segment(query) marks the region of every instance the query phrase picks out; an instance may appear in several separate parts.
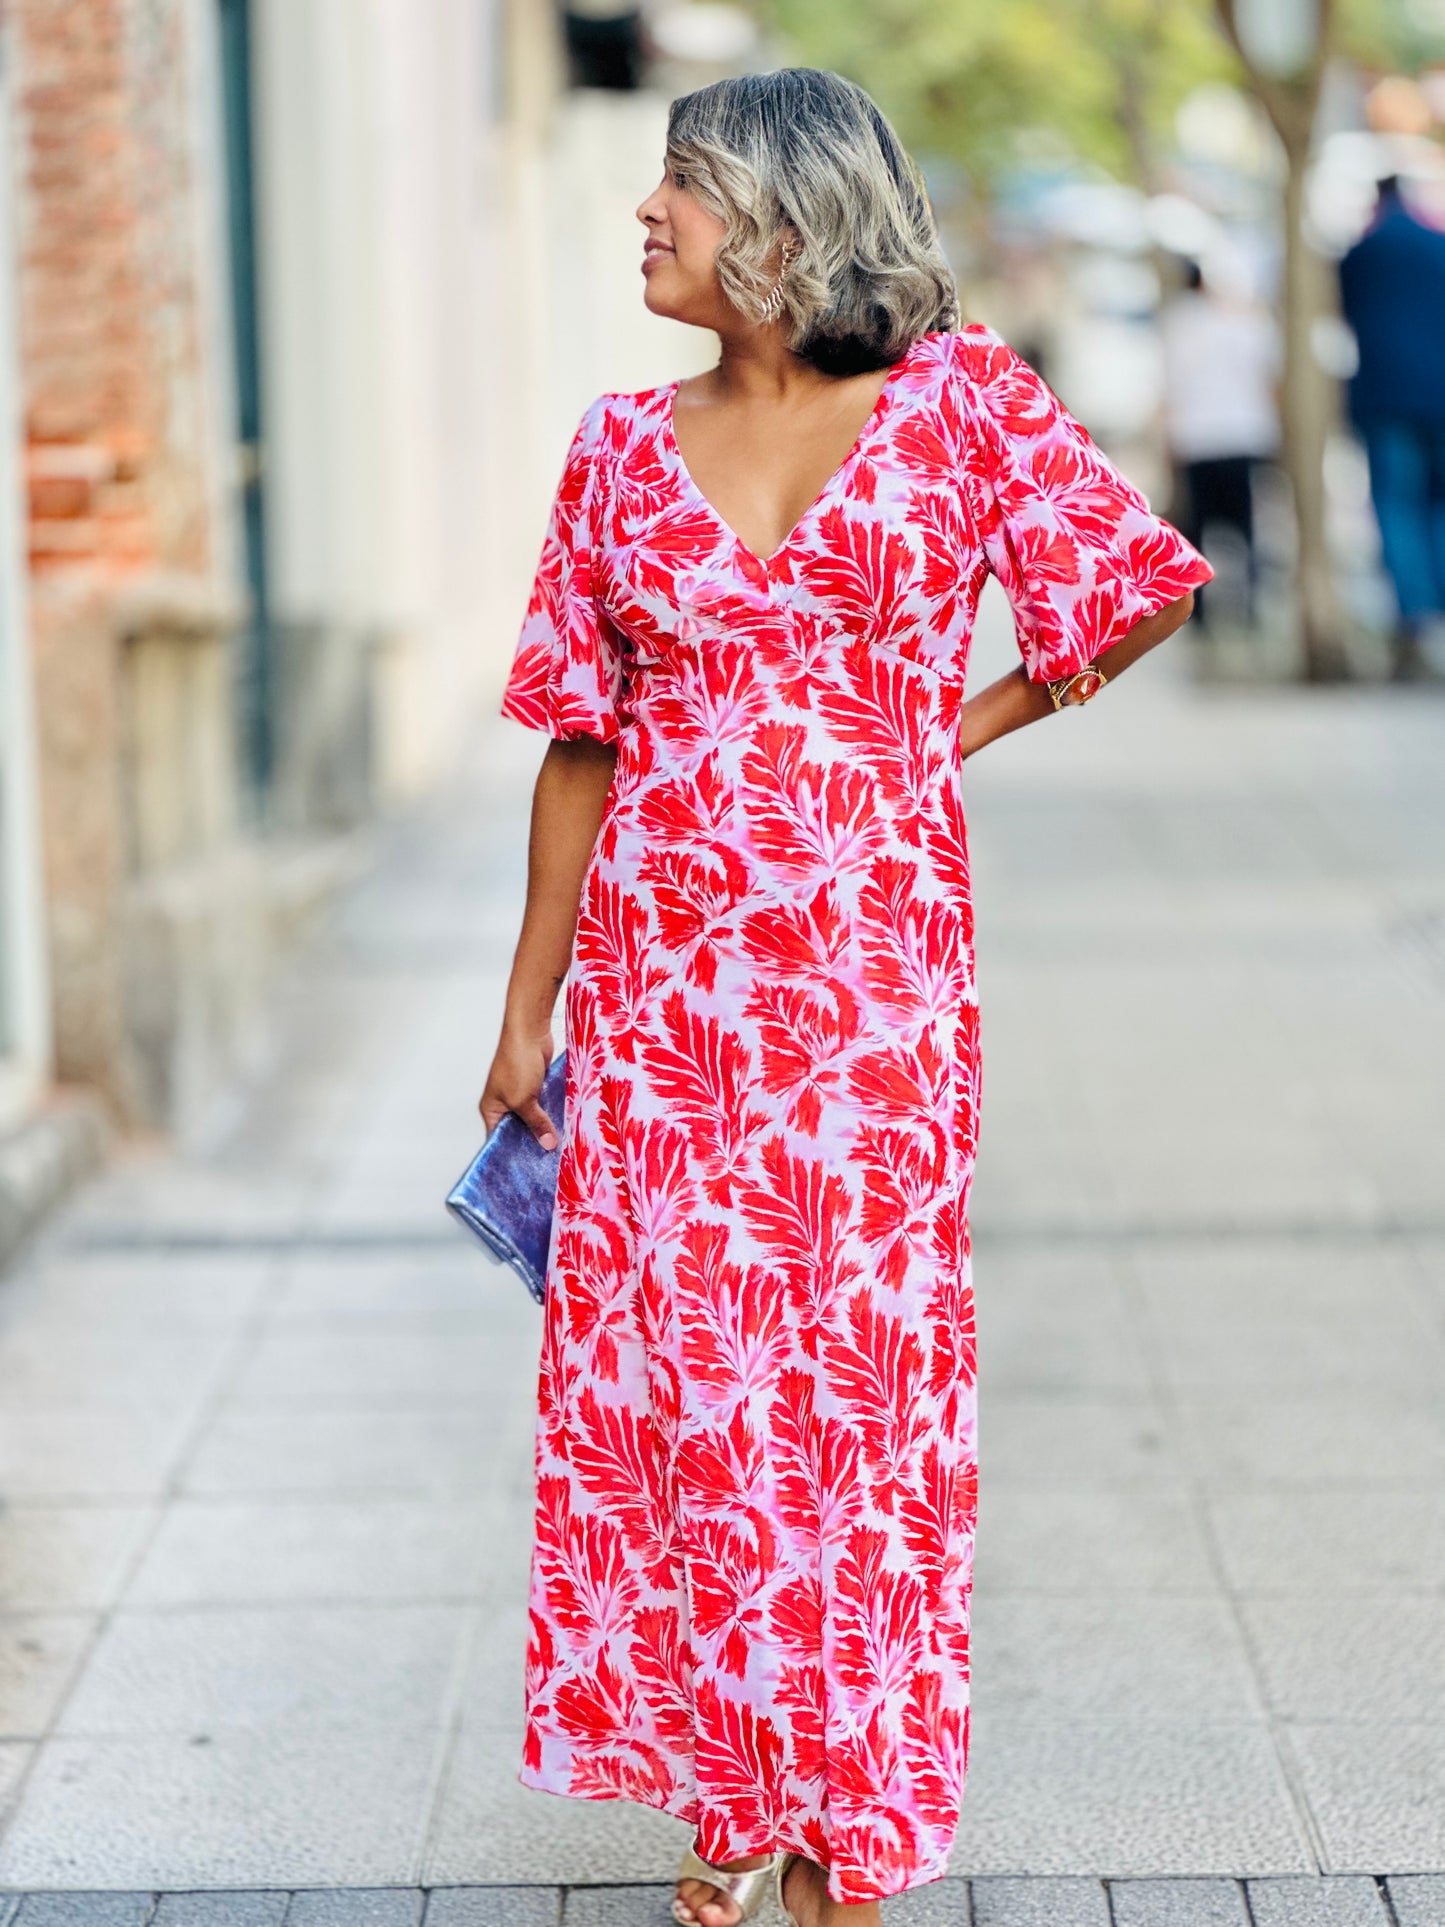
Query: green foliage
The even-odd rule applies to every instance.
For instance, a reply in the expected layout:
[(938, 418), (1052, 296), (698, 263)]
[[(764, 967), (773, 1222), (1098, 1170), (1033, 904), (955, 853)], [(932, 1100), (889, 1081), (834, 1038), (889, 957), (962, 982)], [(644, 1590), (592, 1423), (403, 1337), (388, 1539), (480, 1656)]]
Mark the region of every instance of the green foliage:
[[(982, 185), (1025, 152), (1066, 151), (1123, 179), (1151, 184), (1167, 146), (1173, 116), (1181, 100), (1201, 82), (1241, 79), (1238, 64), (1218, 28), (1213, 0), (756, 0), (757, 10), (789, 59), (843, 72), (869, 89), (916, 152), (960, 164)], [(1419, 0), (1335, 0), (1334, 44), (1367, 68), (1410, 72), (1445, 55), (1445, 38)]]
[(1178, 103), (1199, 82), (1234, 76), (1236, 64), (1215, 28), (1211, 0), (767, 0), (760, 10), (790, 59), (840, 71), (867, 87), (893, 119), (904, 141), (921, 154), (952, 160), (983, 182), (1030, 150), (1066, 150), (1125, 179), (1150, 179)]
[(1414, 74), (1425, 66), (1445, 60), (1445, 19), (1437, 6), (1417, 0), (1336, 0), (1336, 42), (1340, 49), (1368, 69)]

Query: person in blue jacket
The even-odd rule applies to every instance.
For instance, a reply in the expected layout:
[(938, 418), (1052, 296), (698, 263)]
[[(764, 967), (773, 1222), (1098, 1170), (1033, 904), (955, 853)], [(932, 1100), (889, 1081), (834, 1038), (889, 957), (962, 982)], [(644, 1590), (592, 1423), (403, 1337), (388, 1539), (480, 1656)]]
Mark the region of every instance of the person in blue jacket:
[(1343, 310), (1358, 342), (1359, 364), (1350, 384), (1350, 412), (1365, 444), (1385, 566), (1393, 584), (1400, 614), (1395, 643), (1395, 674), (1403, 680), (1430, 673), (1422, 639), (1445, 620), (1445, 233), (1416, 218), (1403, 201), (1398, 176), (1379, 182), (1377, 208), (1372, 224), (1339, 264)]

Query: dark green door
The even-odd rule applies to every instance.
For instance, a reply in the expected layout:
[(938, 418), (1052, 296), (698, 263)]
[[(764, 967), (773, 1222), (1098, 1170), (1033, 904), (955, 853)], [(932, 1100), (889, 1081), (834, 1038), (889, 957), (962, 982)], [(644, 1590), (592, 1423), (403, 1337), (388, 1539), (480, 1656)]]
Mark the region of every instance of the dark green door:
[(250, 0), (218, 0), (229, 256), (244, 567), (250, 603), (249, 619), (236, 641), (236, 685), (239, 735), (252, 812), (264, 818), (274, 768), (276, 679), (268, 594), (264, 501), (265, 473), (254, 183)]

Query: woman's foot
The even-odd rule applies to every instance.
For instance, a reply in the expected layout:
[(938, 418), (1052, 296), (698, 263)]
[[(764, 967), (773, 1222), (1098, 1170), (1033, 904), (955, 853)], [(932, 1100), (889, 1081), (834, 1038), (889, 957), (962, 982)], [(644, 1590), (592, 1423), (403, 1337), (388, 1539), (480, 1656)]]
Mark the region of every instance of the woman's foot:
[[(827, 1875), (823, 1869), (800, 1856), (793, 1857), (783, 1881), (783, 1903), (800, 1927), (880, 1927), (881, 1918), (877, 1901), (848, 1905), (831, 1900), (827, 1892)], [(704, 1881), (688, 1877), (678, 1882), (677, 1897), (683, 1911), (700, 1927), (738, 1927), (742, 1908), (732, 1895)], [(722, 1871), (739, 1872), (766, 1866), (772, 1856), (762, 1855), (733, 1862), (716, 1863)]]
[(783, 1903), (800, 1927), (880, 1927), (881, 1918), (878, 1901), (849, 1905), (833, 1901), (827, 1894), (827, 1875), (823, 1869), (800, 1856), (791, 1862), (783, 1882)]
[[(732, 1895), (700, 1879), (684, 1878), (678, 1882), (676, 1896), (682, 1911), (701, 1927), (736, 1927), (741, 1918), (741, 1907)], [(772, 1856), (760, 1855), (733, 1862), (715, 1862), (720, 1871), (741, 1872), (767, 1866)]]

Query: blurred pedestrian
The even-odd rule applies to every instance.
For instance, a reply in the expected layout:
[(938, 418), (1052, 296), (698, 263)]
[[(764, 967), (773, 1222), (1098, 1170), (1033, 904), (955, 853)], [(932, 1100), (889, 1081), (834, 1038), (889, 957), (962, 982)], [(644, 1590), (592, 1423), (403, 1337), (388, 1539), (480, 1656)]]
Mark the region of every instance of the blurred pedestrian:
[(1445, 623), (1445, 233), (1416, 218), (1404, 202), (1398, 175), (1381, 179), (1373, 224), (1340, 262), (1342, 305), (1358, 346), (1358, 366), (1349, 388), (1351, 415), (1364, 442), (1384, 562), (1396, 595), (1395, 675), (1404, 680), (1430, 673), (1424, 638)]
[[(975, 1363), (967, 1209), (974, 1154), (978, 1052), (961, 764), (1006, 733), (1087, 701), (1184, 622), (1209, 566), (1121, 475), (1022, 358), (984, 325), (963, 326), (920, 173), (871, 99), (839, 76), (796, 68), (722, 81), (673, 102), (660, 181), (639, 206), (646, 307), (717, 335), (720, 359), (708, 373), (595, 400), (568, 453), (502, 709), (551, 737), (534, 790), (528, 897), (482, 1111), (489, 1130), (514, 1111), (559, 1158), (543, 1340), (523, 1783), (576, 1798), (631, 1798), (693, 1823), (672, 1912), (683, 1927), (736, 1927), (768, 1904), (801, 1927), (879, 1927), (878, 1900), (940, 1876), (957, 1826), (969, 1740), (969, 1611), (975, 1507)], [(1013, 602), (1021, 663), (965, 699), (967, 657), (982, 579), (991, 571)], [(566, 1115), (553, 1121), (540, 1103), (565, 979)]]
[[(1165, 304), (1161, 318), (1167, 444), (1175, 467), (1178, 525), (1193, 545), (1203, 548), (1209, 531), (1231, 530), (1242, 548), (1243, 606), (1246, 623), (1254, 623), (1258, 570), (1253, 476), (1257, 465), (1278, 455), (1280, 431), (1277, 391), (1281, 362), (1279, 335), (1273, 317), (1259, 303), (1231, 297), (1213, 288), (1197, 262), (1186, 263), (1183, 288)], [(1207, 625), (1218, 590), (1196, 594), (1196, 617)]]

